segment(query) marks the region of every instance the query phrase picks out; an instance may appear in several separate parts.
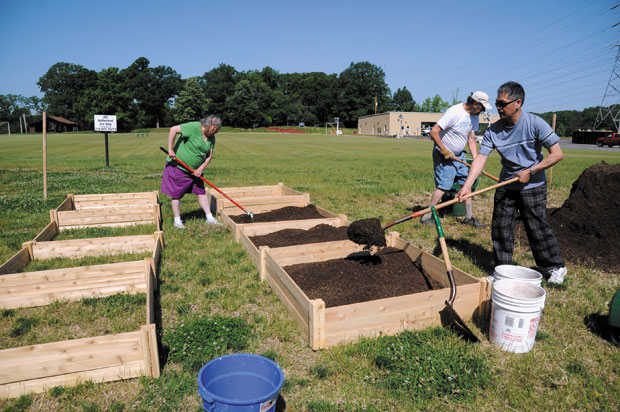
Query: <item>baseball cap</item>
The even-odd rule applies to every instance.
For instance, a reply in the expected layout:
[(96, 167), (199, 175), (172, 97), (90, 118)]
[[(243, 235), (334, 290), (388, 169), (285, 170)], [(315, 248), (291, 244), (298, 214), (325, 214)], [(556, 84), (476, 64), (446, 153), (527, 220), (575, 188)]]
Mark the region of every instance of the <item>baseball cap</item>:
[(489, 102), (489, 98), (488, 95), (484, 92), (480, 91), (475, 91), (477, 92), (472, 93), (471, 97), (474, 101), (478, 102), (484, 106), (486, 110), (489, 110), (493, 108)]

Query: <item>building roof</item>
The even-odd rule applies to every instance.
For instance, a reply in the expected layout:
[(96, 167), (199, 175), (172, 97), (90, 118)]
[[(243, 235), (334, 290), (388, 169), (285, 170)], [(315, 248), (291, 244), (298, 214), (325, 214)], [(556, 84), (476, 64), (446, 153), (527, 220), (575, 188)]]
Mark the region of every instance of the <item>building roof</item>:
[(69, 125), (75, 125), (78, 123), (73, 122), (58, 116), (47, 116), (48, 119), (51, 119), (57, 122), (62, 123)]

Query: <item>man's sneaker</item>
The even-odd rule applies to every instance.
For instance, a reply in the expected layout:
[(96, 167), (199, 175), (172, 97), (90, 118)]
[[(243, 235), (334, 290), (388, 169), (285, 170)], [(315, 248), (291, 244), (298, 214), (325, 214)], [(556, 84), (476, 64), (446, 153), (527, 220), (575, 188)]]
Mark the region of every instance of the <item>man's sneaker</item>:
[(181, 222), (174, 222), (173, 226), (176, 228), (183, 229), (185, 228), (184, 224)]
[(485, 228), (486, 226), (478, 221), (475, 217), (472, 216), (471, 218), (467, 218), (463, 219), (460, 223), (465, 224), (463, 225), (468, 225), (472, 226), (476, 228)]
[(548, 273), (550, 275), (548, 281), (546, 281), (550, 284), (561, 285), (567, 272), (567, 268), (565, 267), (561, 267), (550, 270)]
[(216, 218), (211, 215), (211, 216), (206, 218), (206, 222), (211, 225), (216, 225), (220, 223)]
[(433, 226), (435, 226), (435, 224), (431, 214), (424, 214), (420, 219), (420, 223), (424, 225)]

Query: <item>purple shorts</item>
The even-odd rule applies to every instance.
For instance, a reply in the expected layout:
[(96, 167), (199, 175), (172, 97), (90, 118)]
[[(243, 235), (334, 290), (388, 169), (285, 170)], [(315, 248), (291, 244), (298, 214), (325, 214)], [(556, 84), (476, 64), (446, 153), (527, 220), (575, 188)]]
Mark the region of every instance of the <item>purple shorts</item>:
[(182, 170), (175, 166), (169, 163), (166, 163), (161, 185), (161, 192), (175, 199), (180, 199), (187, 193), (193, 193), (197, 195), (205, 195), (206, 193), (203, 181), (192, 174)]

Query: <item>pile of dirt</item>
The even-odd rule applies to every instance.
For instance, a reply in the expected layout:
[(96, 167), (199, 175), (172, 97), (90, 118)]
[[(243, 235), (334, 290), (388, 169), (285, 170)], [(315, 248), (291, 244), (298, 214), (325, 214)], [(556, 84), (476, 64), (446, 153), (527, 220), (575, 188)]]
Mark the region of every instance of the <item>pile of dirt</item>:
[(279, 221), (298, 220), (310, 219), (325, 218), (325, 216), (320, 213), (314, 205), (311, 204), (303, 207), (290, 206), (266, 212), (254, 214), (254, 219), (252, 220), (249, 215), (245, 214), (230, 216), (232, 220), (236, 223), (242, 224), (246, 223), (267, 222)]
[(384, 231), (378, 218), (370, 218), (356, 221), (350, 224), (347, 233), (350, 240), (358, 244), (365, 245), (369, 247), (374, 245), (375, 246), (383, 247), (387, 245), (384, 232)]
[(331, 307), (423, 292), (444, 288), (441, 284), (423, 272), (419, 266), (402, 250), (390, 247), (386, 247), (373, 254), (369, 252), (359, 252), (342, 259), (335, 259), (326, 261), (293, 265), (284, 268), (310, 299), (322, 298), (327, 307)]
[(250, 237), (250, 239), (256, 247), (267, 246), (275, 248), (295, 245), (324, 242), (343, 240), (347, 240), (347, 226), (337, 227), (325, 224), (321, 224), (307, 230), (299, 229), (286, 229), (263, 235)]
[(586, 169), (573, 184), (568, 198), (561, 208), (557, 209), (550, 213), (549, 220), (559, 244), (565, 259), (574, 263), (585, 263), (607, 271), (620, 272), (620, 254), (618, 250), (620, 243), (620, 164), (610, 165), (603, 161)]

